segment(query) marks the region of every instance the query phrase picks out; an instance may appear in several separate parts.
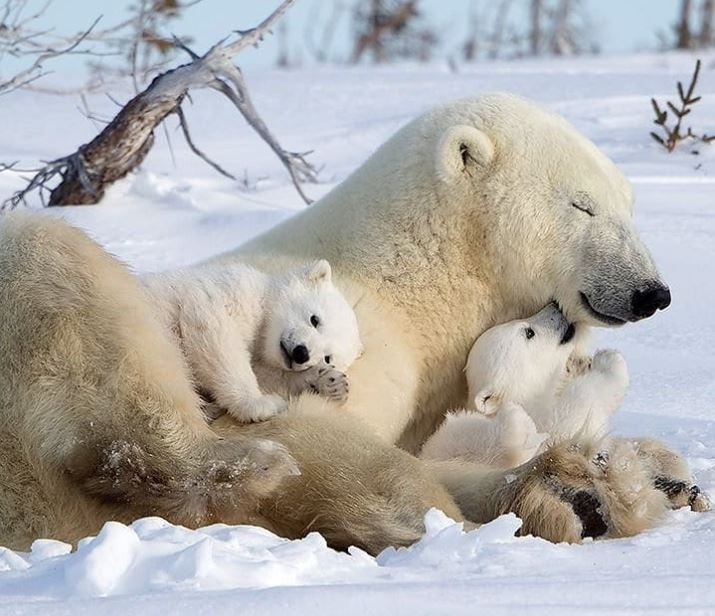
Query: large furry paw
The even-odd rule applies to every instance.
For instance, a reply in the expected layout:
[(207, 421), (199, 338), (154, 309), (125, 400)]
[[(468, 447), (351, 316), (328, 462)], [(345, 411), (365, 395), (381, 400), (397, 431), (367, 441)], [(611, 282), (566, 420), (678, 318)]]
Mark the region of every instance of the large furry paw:
[(240, 407), (227, 409), (228, 413), (237, 420), (243, 422), (256, 422), (266, 420), (287, 410), (288, 406), (288, 402), (280, 396), (273, 394), (268, 394), (244, 401)]
[(226, 439), (215, 437), (209, 441), (197, 442), (191, 456), (175, 457), (176, 452), (148, 451), (136, 442), (118, 440), (102, 445), (81, 447), (69, 462), (68, 472), (86, 492), (105, 501), (130, 503), (143, 515), (160, 515), (177, 523), (193, 525), (204, 524), (221, 517), (228, 519), (252, 512), (261, 498), (274, 491), (287, 477), (299, 474), (296, 462), (283, 446), (271, 441), (259, 439)]
[(633, 446), (621, 441), (613, 443), (565, 443), (553, 446), (530, 462), (507, 474), (508, 479), (499, 498), (499, 513), (513, 511), (523, 520), (521, 534), (533, 534), (555, 542), (578, 542), (585, 538), (614, 537), (631, 536), (655, 525), (668, 509), (668, 503), (663, 493), (653, 487), (647, 471)]
[(240, 499), (247, 494), (254, 498), (260, 498), (273, 492), (286, 477), (300, 475), (297, 463), (284, 446), (274, 441), (253, 438), (237, 440), (221, 438), (217, 440), (207, 452), (204, 465), (205, 475), (218, 490), (224, 491), (223, 499), (231, 502), (237, 499), (237, 505), (241, 505)]
[(711, 510), (711, 503), (709, 497), (695, 483), (692, 473), (686, 460), (666, 443), (653, 438), (619, 439), (614, 437), (612, 441), (619, 441), (626, 440), (635, 447), (644, 465), (648, 471), (654, 487), (662, 492), (668, 499), (672, 510), (688, 506), (694, 511), (701, 512)]
[(314, 376), (309, 383), (310, 390), (319, 395), (337, 402), (343, 403), (347, 400), (349, 393), (349, 383), (347, 375), (341, 372), (329, 365), (322, 365), (317, 370)]
[(670, 502), (673, 509), (676, 509), (688, 506), (695, 512), (702, 512), (709, 511), (712, 506), (708, 495), (702, 492), (699, 486), (689, 482), (676, 479), (669, 477), (659, 476), (654, 478), (654, 485), (656, 489), (660, 490), (666, 495)]

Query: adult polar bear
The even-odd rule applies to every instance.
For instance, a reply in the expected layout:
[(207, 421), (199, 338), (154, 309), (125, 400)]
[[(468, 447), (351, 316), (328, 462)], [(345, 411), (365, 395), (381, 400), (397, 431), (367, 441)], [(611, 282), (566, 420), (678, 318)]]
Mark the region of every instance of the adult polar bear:
[(461, 407), (467, 396), (462, 372), (470, 346), (483, 331), (495, 324), (532, 314), (555, 298), (570, 321), (609, 326), (638, 320), (670, 305), (670, 294), (631, 222), (633, 196), (630, 185), (614, 164), (561, 117), (545, 112), (532, 103), (510, 95), (496, 94), (440, 106), (404, 127), (349, 178), (318, 203), (228, 255), (275, 268), (321, 256), (330, 261), (345, 292), (352, 298), (366, 345), (366, 356), (351, 369), (351, 395), (348, 407), (370, 425), (374, 434), (414, 452), (442, 419), (445, 409)]
[[(446, 409), (463, 407), (467, 396), (463, 370), (470, 346), (481, 333), (495, 324), (532, 314), (555, 298), (571, 321), (599, 325), (618, 325), (648, 317), (670, 305), (670, 293), (631, 222), (633, 197), (629, 182), (604, 154), (562, 118), (512, 94), (493, 94), (439, 106), (405, 126), (339, 186), (315, 205), (222, 258), (241, 258), (268, 268), (290, 266), (318, 257), (330, 260), (339, 285), (355, 305), (366, 353), (351, 369), (351, 393), (346, 412), (360, 417), (379, 438), (415, 453), (443, 418)], [(481, 522), (494, 513), (485, 503), (498, 499), (504, 477), (461, 465), (447, 465), (437, 470), (467, 518)], [(534, 498), (528, 529), (554, 539), (578, 537), (579, 521), (549, 524), (549, 516), (559, 517), (541, 498)], [(279, 437), (269, 426), (262, 435)]]
[[(564, 121), (524, 101), (505, 95), (495, 95), (440, 107), (406, 126), (341, 186), (310, 209), (240, 249), (239, 257), (273, 269), (325, 256), (333, 263), (337, 280), (355, 305), (367, 353), (351, 369), (351, 395), (347, 410), (307, 408), (319, 404), (310, 398), (299, 401), (304, 411), (252, 426), (238, 426), (225, 417), (212, 424), (221, 442), (198, 420), (198, 402), (175, 350), (159, 337), (154, 317), (125, 271), (78, 233), (49, 228), (17, 237), (18, 252), (2, 251), (1, 301), (7, 317), (0, 328), (2, 431), (0, 526), (2, 543), (19, 546), (41, 533), (71, 540), (94, 530), (106, 519), (128, 520), (154, 511), (184, 523), (251, 520), (244, 512), (230, 515), (231, 507), (262, 496), (258, 522), (291, 536), (312, 528), (323, 531), (336, 546), (355, 542), (375, 551), (386, 544), (407, 542), (418, 536), (425, 507), (435, 504), (458, 516), (455, 506), (423, 465), (391, 444), (415, 451), (449, 407), (463, 406), (465, 391), (461, 373), (470, 344), (490, 325), (534, 312), (555, 297), (573, 321), (616, 323), (642, 318), (667, 305), (670, 296), (630, 223), (631, 189), (612, 163)], [(591, 461), (591, 443), (579, 449), (556, 447), (529, 466), (512, 471), (517, 480), (457, 464), (437, 469), (467, 518), (480, 522), (511, 508), (523, 517), (526, 530), (556, 540), (578, 540), (584, 518), (600, 511), (620, 512), (615, 535), (644, 526), (641, 512)], [(234, 476), (222, 472), (199, 483), (202, 513), (209, 503), (210, 516), (185, 511), (187, 485), (196, 486), (212, 456), (261, 457), (290, 475), (291, 468), (275, 449), (250, 450), (253, 435), (283, 442), (297, 459), (303, 474), (275, 491), (275, 475), (261, 483), (260, 473)], [(136, 461), (137, 478), (117, 476), (115, 462)], [(22, 358), (31, 358), (40, 373), (29, 370)], [(80, 387), (67, 386), (67, 377), (79, 378)], [(47, 262), (40, 257), (48, 246), (54, 251)], [(54, 374), (41, 372), (50, 361)], [(570, 496), (588, 494), (576, 503)]]

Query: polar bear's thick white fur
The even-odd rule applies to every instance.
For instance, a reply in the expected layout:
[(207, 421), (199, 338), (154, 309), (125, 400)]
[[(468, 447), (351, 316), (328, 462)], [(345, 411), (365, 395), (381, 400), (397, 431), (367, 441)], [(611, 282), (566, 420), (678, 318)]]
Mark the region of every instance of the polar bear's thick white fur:
[(345, 373), (362, 351), (356, 319), (353, 310), (331, 281), (331, 268), (327, 261), (319, 260), (295, 270), (275, 275), (266, 274), (244, 264), (208, 264), (176, 271), (145, 275), (143, 281), (168, 332), (172, 333), (184, 353), (196, 385), (218, 408), (226, 411), (237, 421), (261, 421), (287, 409), (287, 400), (279, 395), (262, 392), (251, 364), (261, 362), (289, 382), (291, 395), (313, 390), (340, 401), (348, 394)]
[(609, 432), (609, 417), (621, 404), (628, 386), (628, 373), (625, 361), (619, 352), (604, 350), (597, 352), (591, 361), (577, 353), (575, 329), (563, 316), (557, 307), (551, 304), (529, 319), (513, 321), (490, 328), (477, 339), (470, 352), (465, 370), (471, 404), (468, 410), (448, 413), (444, 422), (424, 445), (421, 457), (431, 459), (461, 458), (496, 468), (509, 468), (523, 463), (532, 458), (547, 439), (553, 442), (577, 438), (600, 439)]
[[(190, 525), (250, 520), (258, 507), (262, 523), (290, 537), (321, 530), (335, 545), (368, 544), (372, 551), (418, 537), (426, 507), (437, 506), (479, 524), (511, 510), (523, 519), (522, 531), (557, 541), (579, 541), (583, 536), (632, 534), (655, 523), (667, 506), (647, 469), (619, 447), (604, 457), (594, 441), (557, 445), (518, 468), (499, 472), (463, 462), (425, 462), (411, 456), (438, 425), (447, 410), (467, 403), (463, 369), (471, 344), (490, 326), (532, 314), (555, 298), (573, 323), (612, 324), (641, 319), (668, 305), (669, 293), (631, 222), (632, 193), (627, 180), (597, 148), (561, 118), (517, 97), (500, 94), (458, 101), (433, 109), (404, 127), (334, 191), (304, 211), (222, 259), (245, 261), (263, 271), (287, 271), (324, 257), (331, 263), (335, 283), (355, 310), (365, 353), (350, 369), (350, 395), (344, 407), (317, 397), (303, 396), (287, 412), (261, 423), (238, 424), (225, 415), (209, 426), (200, 417), (199, 403), (180, 350), (159, 334), (159, 322), (137, 281), (79, 231), (57, 224), (18, 221), (0, 231), (0, 437), (4, 454), (0, 460), (0, 540), (9, 545), (24, 546), (41, 534), (71, 540), (98, 529), (103, 521), (152, 514)], [(253, 366), (261, 385), (265, 366)], [(283, 448), (265, 448), (265, 441), (282, 443)], [(296, 461), (302, 475), (291, 475)]]
[[(556, 299), (571, 323), (597, 325), (623, 324), (647, 317), (669, 305), (670, 293), (632, 222), (633, 192), (627, 179), (604, 154), (562, 118), (528, 101), (508, 94), (492, 94), (441, 105), (406, 125), (339, 186), (314, 205), (220, 259), (242, 259), (265, 268), (287, 268), (319, 257), (330, 261), (336, 283), (355, 307), (366, 355), (351, 368), (351, 394), (343, 412), (362, 418), (373, 435), (416, 453), (439, 424), (446, 410), (466, 406), (467, 393), (462, 371), (471, 345), (488, 327), (517, 318), (524, 318)], [(491, 519), (495, 510), (489, 503), (502, 503), (504, 478), (471, 464), (439, 464), (435, 471), (451, 491), (466, 517), (478, 523)], [(537, 480), (514, 501), (527, 532), (575, 540), (581, 533), (579, 516), (552, 487), (537, 488)], [(591, 442), (568, 459), (581, 467), (578, 476), (600, 475), (585, 452), (597, 447)], [(635, 507), (612, 505), (630, 517), (632, 531), (651, 525), (658, 515), (638, 517)], [(604, 501), (616, 494), (592, 479), (601, 512), (609, 507)], [(524, 473), (540, 473), (540, 465), (531, 465)], [(556, 455), (547, 452), (545, 459), (558, 466)], [(562, 468), (546, 474), (572, 476)]]
[(0, 393), (0, 545), (25, 550), (40, 536), (71, 542), (96, 533), (107, 520), (129, 521), (154, 514), (193, 528), (217, 522), (259, 524), (289, 537), (301, 537), (311, 531), (320, 531), (337, 547), (359, 546), (376, 553), (388, 545), (407, 545), (424, 531), (423, 516), (433, 506), (459, 520), (462, 514), (442, 485), (418, 459), (375, 438), (357, 419), (341, 413), (335, 402), (310, 394), (297, 398), (290, 411), (267, 421), (242, 425), (225, 413), (210, 425), (204, 420), (188, 364), (175, 337), (167, 332), (156, 305), (139, 280), (85, 234), (57, 219), (18, 212), (3, 216), (0, 225)]
[(570, 322), (598, 325), (633, 322), (668, 304), (668, 291), (631, 221), (633, 196), (629, 182), (609, 159), (562, 118), (520, 98), (500, 93), (456, 102), (437, 107), (405, 126), (345, 181), (316, 204), (220, 259), (238, 258), (266, 268), (288, 268), (320, 257), (330, 261), (336, 283), (355, 306), (366, 355), (351, 371), (351, 394), (346, 411), (355, 410), (381, 438), (416, 452), (440, 422), (446, 409), (464, 407), (467, 398), (462, 372), (470, 347), (480, 334), (495, 324), (532, 315), (554, 299), (562, 306)]

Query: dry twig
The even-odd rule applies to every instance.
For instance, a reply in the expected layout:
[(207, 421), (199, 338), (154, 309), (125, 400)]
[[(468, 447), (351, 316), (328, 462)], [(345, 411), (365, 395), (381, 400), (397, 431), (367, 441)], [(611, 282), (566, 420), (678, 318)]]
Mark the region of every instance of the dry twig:
[(87, 29), (72, 37), (62, 39), (52, 38), (50, 31), (30, 29), (29, 24), (43, 15), (52, 2), (47, 2), (38, 12), (27, 17), (21, 17), (25, 2), (7, 0), (0, 21), (0, 58), (6, 55), (18, 58), (23, 57), (34, 58), (27, 66), (19, 70), (15, 74), (0, 80), (0, 95), (25, 87), (49, 73), (43, 66), (50, 60), (63, 55), (72, 54), (97, 54), (97, 52), (87, 49), (77, 49), (89, 37), (102, 17), (97, 17)]
[[(664, 134), (664, 137), (655, 132), (650, 133), (652, 138), (669, 152), (673, 151), (680, 143), (686, 140), (693, 140), (705, 143), (715, 142), (715, 135), (710, 136), (706, 134), (698, 135), (693, 132), (691, 127), (683, 130), (683, 119), (690, 114), (694, 104), (702, 99), (694, 94), (702, 62), (698, 58), (687, 92), (683, 87), (682, 82), (678, 81), (677, 86), (679, 101), (679, 107), (670, 101), (666, 101), (667, 109), (662, 109), (655, 98), (650, 98), (655, 115), (654, 124), (660, 127)], [(675, 122), (672, 126), (668, 125), (668, 109), (675, 118)]]

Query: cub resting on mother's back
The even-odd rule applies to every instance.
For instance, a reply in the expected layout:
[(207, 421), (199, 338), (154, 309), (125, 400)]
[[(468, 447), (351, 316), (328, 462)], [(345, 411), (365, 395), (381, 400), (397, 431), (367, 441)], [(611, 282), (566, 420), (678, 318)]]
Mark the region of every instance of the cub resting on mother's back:
[(296, 395), (311, 390), (342, 402), (348, 395), (348, 382), (344, 373), (362, 352), (356, 319), (351, 307), (331, 282), (331, 268), (327, 261), (319, 260), (292, 271), (269, 275), (241, 263), (197, 266), (176, 271), (145, 275), (142, 279), (158, 315), (183, 352), (198, 390), (211, 401), (210, 418), (225, 410), (237, 421), (261, 421), (286, 410), (288, 401), (279, 395), (263, 393), (252, 368), (252, 363), (261, 363), (268, 369), (273, 368), (273, 380), (282, 381), (289, 394)]
[[(435, 470), (467, 518), (480, 523), (510, 508), (523, 517), (525, 530), (556, 540), (578, 540), (586, 517), (601, 508), (610, 477), (593, 464), (593, 443), (551, 450), (526, 467), (501, 473), (450, 462), (431, 470), (392, 445), (416, 452), (449, 408), (463, 407), (467, 396), (462, 370), (470, 345), (489, 326), (535, 312), (555, 297), (573, 323), (612, 324), (641, 319), (668, 305), (669, 293), (631, 223), (631, 188), (615, 166), (567, 122), (531, 103), (509, 95), (490, 95), (440, 106), (405, 126), (346, 181), (310, 208), (242, 247), (239, 257), (263, 269), (288, 270), (322, 257), (330, 260), (334, 279), (355, 309), (366, 354), (350, 370), (350, 396), (342, 413), (361, 428), (346, 428), (344, 440), (369, 439), (386, 453), (372, 470), (373, 487), (350, 504), (327, 498), (315, 502), (314, 528), (329, 533), (335, 543), (352, 540), (349, 518), (384, 502), (386, 516), (363, 516), (373, 546), (401, 543), (419, 533), (425, 505), (436, 503), (430, 471)], [(219, 519), (229, 522), (239, 501), (247, 507), (266, 494), (293, 469), (282, 450), (256, 447), (248, 433), (321, 449), (321, 436), (295, 418), (292, 433), (285, 425), (291, 413), (258, 425), (237, 426), (222, 416), (213, 430), (204, 424), (180, 351), (157, 337), (157, 317), (131, 287), (130, 276), (75, 231), (29, 226), (0, 236), (0, 306), (6, 316), (0, 328), (0, 342), (7, 351), (0, 359), (0, 387), (4, 459), (0, 461), (0, 477), (9, 482), (0, 507), (1, 540), (18, 546), (43, 533), (71, 539), (95, 530), (102, 521), (155, 513), (193, 525)], [(135, 469), (147, 481), (121, 483), (104, 452), (116, 443), (145, 450), (148, 467)], [(351, 466), (338, 442), (325, 438), (321, 461), (338, 460), (342, 468)], [(589, 493), (587, 510), (572, 505), (575, 493)], [(83, 323), (61, 333), (81, 307)], [(326, 463), (320, 475), (339, 481)], [(77, 388), (60, 386), (71, 375)], [(347, 494), (354, 488), (345, 478), (342, 491)], [(253, 467), (250, 476), (231, 475)], [(260, 384), (264, 367), (256, 365)]]

